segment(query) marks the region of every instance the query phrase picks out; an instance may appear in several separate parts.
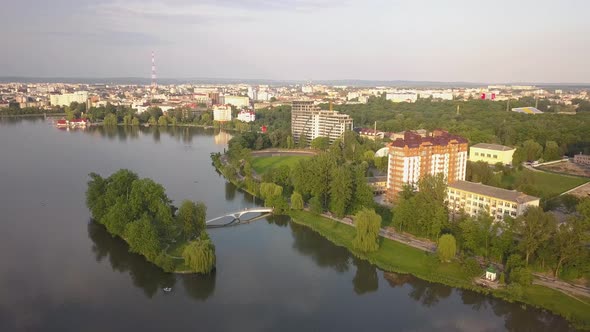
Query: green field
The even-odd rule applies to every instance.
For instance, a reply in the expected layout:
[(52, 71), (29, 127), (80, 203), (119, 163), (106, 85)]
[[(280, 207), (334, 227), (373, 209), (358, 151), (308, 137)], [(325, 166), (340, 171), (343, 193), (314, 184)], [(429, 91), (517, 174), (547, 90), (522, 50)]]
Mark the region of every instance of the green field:
[(533, 182), (532, 187), (539, 192), (542, 198), (549, 198), (557, 196), (566, 191), (576, 187), (589, 181), (587, 178), (550, 173), (539, 171), (537, 172), (524, 169), (517, 171), (511, 175), (502, 177), (502, 186), (507, 187), (514, 187), (514, 185), (520, 177), (529, 175), (532, 176)]
[[(436, 256), (388, 239), (380, 238), (380, 249), (373, 253), (365, 254), (357, 252), (352, 248), (352, 241), (356, 232), (354, 228), (344, 224), (303, 211), (290, 211), (293, 222), (309, 227), (335, 244), (339, 246), (345, 247), (358, 257), (365, 259), (386, 271), (411, 274), (428, 281), (442, 283), (450, 286), (470, 289), (486, 292), (490, 291), (475, 287), (462, 268), (460, 263), (456, 262), (441, 264)], [(533, 306), (545, 308), (563, 316), (572, 322), (577, 328), (590, 329), (590, 299), (583, 298), (578, 300), (555, 290), (540, 286), (533, 285), (524, 288), (521, 301)], [(506, 289), (491, 291), (495, 296), (513, 301), (513, 295)]]
[(291, 168), (297, 163), (301, 160), (305, 160), (311, 158), (308, 156), (267, 156), (263, 157), (257, 157), (253, 158), (252, 163), (253, 168), (257, 174), (261, 175), (273, 168), (277, 168), (285, 165)]

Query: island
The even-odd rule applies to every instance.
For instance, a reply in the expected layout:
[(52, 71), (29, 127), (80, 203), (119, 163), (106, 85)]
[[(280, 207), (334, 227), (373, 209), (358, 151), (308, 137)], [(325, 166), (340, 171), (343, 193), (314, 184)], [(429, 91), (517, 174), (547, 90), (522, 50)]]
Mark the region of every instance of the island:
[(163, 186), (147, 178), (140, 178), (130, 170), (122, 169), (105, 178), (95, 173), (91, 173), (86, 194), (86, 203), (91, 212), (92, 221), (104, 226), (107, 232), (124, 240), (129, 246), (129, 251), (140, 255), (166, 272), (207, 274), (213, 271), (216, 262), (215, 247), (206, 230), (205, 220), (206, 216), (206, 205), (200, 202), (183, 201), (178, 209), (166, 195)]

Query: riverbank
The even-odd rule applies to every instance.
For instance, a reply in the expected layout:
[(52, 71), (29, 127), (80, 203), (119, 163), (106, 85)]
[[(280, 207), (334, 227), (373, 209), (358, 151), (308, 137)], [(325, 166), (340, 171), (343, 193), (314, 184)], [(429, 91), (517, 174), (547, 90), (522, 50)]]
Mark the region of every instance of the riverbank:
[[(449, 263), (441, 264), (435, 254), (409, 246), (403, 243), (380, 236), (380, 247), (377, 252), (366, 254), (355, 251), (352, 245), (352, 241), (356, 233), (354, 228), (350, 225), (305, 211), (289, 211), (289, 215), (294, 222), (308, 227), (337, 245), (346, 248), (357, 257), (366, 260), (387, 272), (393, 272), (410, 274), (427, 281), (439, 283), (453, 287), (472, 290), (481, 293), (488, 294), (512, 302), (517, 301), (541, 309), (546, 309), (569, 320), (577, 329), (590, 330), (590, 298), (575, 298), (553, 289), (538, 285), (523, 287), (521, 292), (515, 292), (505, 288), (495, 290), (484, 288), (473, 283), (473, 279), (464, 271), (460, 262), (456, 261)], [(225, 162), (223, 156), (214, 157), (213, 163), (217, 170), (229, 181), (241, 189), (255, 196), (255, 194), (246, 190), (240, 181), (239, 177), (231, 179), (224, 174)]]

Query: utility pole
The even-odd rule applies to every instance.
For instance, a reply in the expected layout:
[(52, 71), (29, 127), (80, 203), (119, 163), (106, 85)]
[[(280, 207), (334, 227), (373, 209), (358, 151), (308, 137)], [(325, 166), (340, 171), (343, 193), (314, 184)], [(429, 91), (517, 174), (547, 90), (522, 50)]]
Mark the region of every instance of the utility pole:
[(456, 115), (460, 115), (460, 105), (457, 105)]

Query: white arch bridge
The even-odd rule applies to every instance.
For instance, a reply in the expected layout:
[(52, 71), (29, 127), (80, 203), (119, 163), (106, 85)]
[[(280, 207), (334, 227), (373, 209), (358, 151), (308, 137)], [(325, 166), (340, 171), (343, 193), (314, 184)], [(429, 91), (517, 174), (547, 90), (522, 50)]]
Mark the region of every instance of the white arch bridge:
[[(219, 217), (208, 220), (206, 222), (207, 227), (211, 228), (214, 227), (221, 227), (251, 222), (263, 217), (273, 213), (273, 208), (265, 208), (252, 208), (226, 214)], [(242, 216), (249, 214), (254, 214), (252, 213), (260, 214), (248, 219), (242, 220)], [(230, 222), (220, 223), (216, 223), (217, 221), (221, 221), (225, 219)]]

